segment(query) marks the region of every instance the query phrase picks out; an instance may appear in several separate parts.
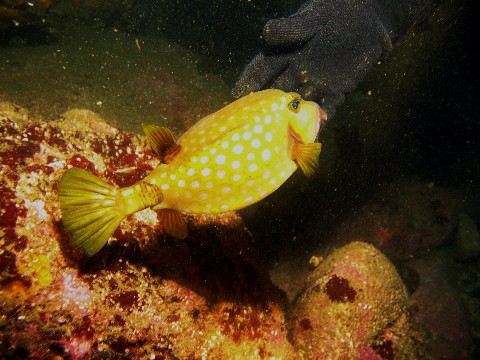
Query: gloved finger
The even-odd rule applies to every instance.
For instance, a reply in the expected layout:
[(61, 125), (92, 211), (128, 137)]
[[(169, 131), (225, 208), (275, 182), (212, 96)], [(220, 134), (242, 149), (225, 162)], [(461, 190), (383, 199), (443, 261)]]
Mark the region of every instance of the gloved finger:
[(288, 65), (287, 58), (280, 56), (266, 56), (262, 53), (258, 53), (246, 67), (233, 87), (232, 92), (233, 97), (237, 98), (248, 94), (253, 91), (257, 91), (263, 88), (272, 82)]
[(301, 86), (305, 79), (302, 76), (302, 72), (294, 66), (289, 65), (276, 79), (272, 82), (271, 87), (285, 91), (292, 91), (297, 92), (298, 88)]
[(315, 7), (309, 7), (291, 16), (284, 18), (273, 19), (267, 22), (263, 30), (263, 38), (268, 48), (269, 47), (286, 47), (299, 44), (306, 42), (312, 38), (318, 30), (322, 28), (328, 21), (322, 14), (320, 5)]

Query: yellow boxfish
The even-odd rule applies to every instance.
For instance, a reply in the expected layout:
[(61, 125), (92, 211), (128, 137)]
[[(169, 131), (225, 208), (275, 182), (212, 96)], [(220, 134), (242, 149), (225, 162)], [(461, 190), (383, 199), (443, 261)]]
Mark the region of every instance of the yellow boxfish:
[(151, 173), (138, 183), (125, 188), (118, 188), (111, 185), (83, 169), (75, 168), (68, 169), (61, 178), (59, 186), (59, 197), (63, 218), (63, 223), (75, 247), (81, 248), (89, 255), (93, 255), (103, 247), (125, 216), (147, 208), (154, 208), (166, 233), (179, 238), (186, 238), (187, 227), (182, 213), (218, 213), (241, 209), (262, 199), (276, 190), (299, 168), (307, 175), (312, 175), (317, 166), (321, 147), (315, 140), (321, 124), (327, 117), (316, 103), (302, 100), (299, 94), (270, 89), (253, 93), (239, 99), (220, 110), (200, 120), (176, 141), (169, 129), (151, 125), (142, 127), (152, 148), (162, 161)]

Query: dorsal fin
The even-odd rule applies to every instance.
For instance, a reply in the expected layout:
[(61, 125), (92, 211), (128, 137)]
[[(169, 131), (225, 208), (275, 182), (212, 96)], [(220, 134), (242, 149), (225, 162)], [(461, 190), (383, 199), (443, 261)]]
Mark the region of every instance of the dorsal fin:
[(185, 239), (188, 234), (188, 230), (187, 225), (185, 221), (184, 216), (180, 211), (172, 209), (163, 208), (163, 209), (156, 210), (159, 220), (162, 226), (166, 233), (179, 239)]
[(318, 161), (321, 150), (321, 143), (310, 143), (306, 144), (297, 142), (295, 142), (293, 148), (292, 155), (292, 159), (302, 171), (306, 176), (312, 176), (315, 172), (318, 167)]
[(181, 145), (176, 142), (171, 131), (167, 128), (154, 125), (142, 125), (143, 130), (152, 149), (154, 153), (160, 157), (164, 163), (168, 163), (172, 161), (181, 149)]

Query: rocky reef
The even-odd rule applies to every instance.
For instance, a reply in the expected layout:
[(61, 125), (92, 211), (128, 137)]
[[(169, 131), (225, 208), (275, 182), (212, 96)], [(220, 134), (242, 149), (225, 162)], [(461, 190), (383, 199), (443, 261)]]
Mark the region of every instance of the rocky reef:
[(292, 358), (293, 349), (286, 336), (285, 315), (286, 302), (282, 292), (272, 285), (266, 268), (262, 265), (250, 235), (234, 212), (214, 217), (197, 216), (189, 219), (191, 236), (182, 242), (166, 236), (159, 225), (154, 212), (147, 210), (130, 217), (117, 230), (109, 245), (95, 257), (88, 259), (79, 251), (71, 247), (61, 224), (61, 216), (56, 193), (59, 178), (67, 167), (76, 166), (99, 174), (111, 182), (123, 186), (136, 182), (155, 166), (157, 162), (143, 139), (107, 125), (95, 113), (84, 110), (69, 110), (59, 121), (47, 122), (30, 118), (26, 111), (8, 103), (1, 103), (0, 129), (4, 137), (0, 151), (1, 166), (0, 263), (1, 355), (10, 357), (50, 358), (56, 356), (78, 359), (87, 357), (100, 358), (224, 358), (232, 356), (259, 358), (279, 357)]
[[(478, 243), (478, 233), (474, 223), (462, 214), (458, 227), (458, 205), (443, 192), (427, 184), (412, 182), (396, 185), (367, 206), (365, 214), (339, 225), (329, 249), (318, 249), (319, 256), (312, 257), (309, 271), (305, 260), (297, 269), (286, 263), (293, 285), (289, 294), (291, 299), (303, 287), (295, 301), (289, 302), (284, 292), (276, 287), (250, 233), (237, 213), (188, 217), (189, 237), (182, 241), (164, 234), (154, 211), (148, 209), (127, 217), (104, 248), (91, 259), (71, 246), (63, 228), (57, 196), (58, 182), (65, 169), (74, 166), (88, 170), (118, 186), (128, 186), (142, 178), (158, 164), (143, 136), (131, 134), (108, 124), (96, 112), (72, 108), (56, 120), (46, 121), (11, 103), (1, 102), (0, 107), (0, 129), (3, 139), (0, 149), (0, 270), (0, 355), (9, 358), (112, 358), (209, 359), (240, 358), (260, 359), (275, 358), (336, 359), (351, 358), (374, 359), (414, 359), (446, 354), (467, 360), (471, 341), (464, 312), (449, 283), (444, 281), (444, 301), (436, 301), (442, 288), (431, 287), (433, 277), (435, 285), (448, 264), (433, 272), (434, 266), (422, 260), (409, 261), (410, 277), (400, 266), (402, 278), (380, 249), (396, 261), (405, 261), (407, 252), (420, 256), (443, 244), (454, 233), (458, 258), (464, 260), (468, 248)], [(447, 349), (437, 345), (446, 341), (453, 345)], [(439, 316), (447, 307), (450, 316)], [(454, 347), (454, 343), (461, 344), (463, 352)]]
[[(0, 150), (1, 174), (0, 255), (1, 353), (8, 357), (33, 357), (39, 359), (57, 356), (75, 359), (90, 358), (272, 358), (295, 358), (300, 354), (307, 358), (304, 346), (318, 346), (318, 338), (299, 340), (311, 327), (336, 326), (336, 319), (314, 318), (320, 303), (307, 304), (302, 300), (298, 300), (290, 327), (287, 322), (291, 309), (284, 293), (273, 285), (249, 232), (235, 213), (212, 216), (193, 216), (188, 219), (190, 236), (184, 240), (173, 239), (164, 233), (153, 211), (146, 210), (128, 217), (117, 230), (107, 246), (96, 256), (89, 258), (71, 246), (62, 226), (57, 197), (58, 180), (66, 168), (74, 166), (89, 170), (120, 186), (130, 185), (145, 176), (158, 162), (142, 137), (130, 134), (109, 125), (91, 111), (74, 109), (65, 113), (61, 119), (48, 122), (30, 116), (27, 111), (9, 103), (1, 103), (0, 128), (5, 137)], [(319, 293), (328, 297), (331, 288), (330, 302), (339, 306), (353, 305), (341, 310), (347, 318), (359, 311), (359, 301), (374, 312), (376, 321), (388, 315), (392, 319), (365, 325), (366, 338), (393, 342), (385, 336), (396, 321), (408, 329), (409, 324), (405, 288), (386, 259), (381, 266), (373, 262), (366, 279), (355, 279), (342, 270), (336, 259), (349, 262), (354, 253), (360, 256), (359, 261), (367, 261), (363, 252), (375, 252), (375, 258), (384, 258), (370, 246), (357, 243), (333, 255), (333, 260), (326, 260), (313, 272), (330, 279)], [(399, 345), (388, 342), (368, 349), (379, 358), (387, 358)], [(386, 268), (392, 276), (392, 282), (374, 291), (367, 290), (376, 284), (374, 273), (384, 277)], [(380, 300), (388, 292), (393, 305), (376, 303), (365, 298), (375, 296)], [(350, 354), (343, 344), (337, 343), (327, 349), (343, 355)], [(342, 331), (353, 334), (361, 330), (351, 324), (342, 324)], [(358, 342), (360, 352), (365, 342)]]

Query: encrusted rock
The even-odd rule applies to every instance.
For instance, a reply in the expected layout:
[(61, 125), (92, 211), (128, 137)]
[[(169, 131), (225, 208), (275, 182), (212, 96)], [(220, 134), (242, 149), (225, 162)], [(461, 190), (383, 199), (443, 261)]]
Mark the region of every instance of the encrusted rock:
[(371, 245), (360, 242), (353, 242), (336, 250), (317, 266), (307, 280), (305, 287), (294, 303), (294, 311), (291, 323), (291, 338), (299, 356), (304, 359), (421, 359), (420, 340), (411, 319), (408, 309), (408, 294), (402, 280), (389, 260)]

